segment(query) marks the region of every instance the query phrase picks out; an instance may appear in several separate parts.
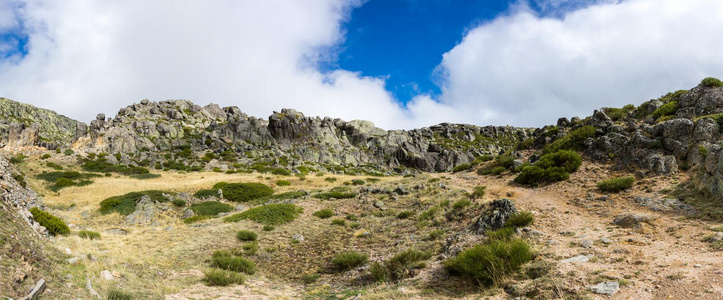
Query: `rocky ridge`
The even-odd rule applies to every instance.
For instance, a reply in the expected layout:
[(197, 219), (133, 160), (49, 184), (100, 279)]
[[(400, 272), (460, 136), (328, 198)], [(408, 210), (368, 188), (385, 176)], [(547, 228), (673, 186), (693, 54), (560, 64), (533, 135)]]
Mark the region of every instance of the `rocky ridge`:
[(39, 146), (54, 149), (59, 145), (65, 144), (73, 138), (73, 134), (78, 122), (53, 111), (14, 101), (0, 97), (0, 141), (7, 141), (9, 147)]

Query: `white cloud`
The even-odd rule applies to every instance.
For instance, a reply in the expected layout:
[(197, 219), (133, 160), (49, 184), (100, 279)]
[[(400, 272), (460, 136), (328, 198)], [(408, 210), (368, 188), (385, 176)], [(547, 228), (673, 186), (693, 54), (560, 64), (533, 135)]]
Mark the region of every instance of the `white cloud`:
[[(723, 62), (720, 58), (723, 49), (723, 1), (714, 0), (678, 1), (674, 0), (629, 0), (618, 4), (612, 3), (591, 6), (568, 14), (561, 18), (540, 18), (526, 9), (471, 29), (459, 45), (445, 54), (439, 69), (445, 74), (441, 99), (448, 106), (476, 111), (474, 119), (479, 123), (522, 125), (540, 125), (554, 123), (559, 116), (590, 115), (593, 109), (605, 106), (621, 106), (628, 103), (637, 104), (673, 90), (695, 86), (705, 76), (723, 76)], [(561, 4), (553, 0), (550, 5)]]

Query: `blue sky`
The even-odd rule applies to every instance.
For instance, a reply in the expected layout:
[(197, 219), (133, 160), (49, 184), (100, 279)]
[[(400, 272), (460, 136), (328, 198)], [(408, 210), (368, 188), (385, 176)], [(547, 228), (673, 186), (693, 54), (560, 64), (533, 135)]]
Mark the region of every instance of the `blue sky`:
[(555, 123), (558, 117), (587, 116), (600, 107), (637, 104), (675, 90), (694, 87), (704, 76), (723, 77), (723, 39), (723, 1), (717, 0), (486, 0), (281, 0), (249, 1), (226, 0), (204, 1), (164, 0), (91, 1), (75, 0), (0, 0), (0, 96), (54, 110), (81, 121), (91, 121), (98, 112), (112, 117), (118, 109), (142, 100), (189, 99), (200, 105), (238, 106), (246, 114), (263, 118), (283, 108), (294, 108), (308, 115), (370, 120), (384, 129), (410, 129), (446, 122), (485, 125), (541, 126)]

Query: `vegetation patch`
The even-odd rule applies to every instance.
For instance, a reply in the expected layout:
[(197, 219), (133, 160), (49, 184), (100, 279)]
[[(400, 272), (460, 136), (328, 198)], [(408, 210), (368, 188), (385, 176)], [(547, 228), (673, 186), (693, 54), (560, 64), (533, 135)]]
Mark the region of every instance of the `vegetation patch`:
[(323, 209), (313, 213), (313, 215), (317, 217), (322, 219), (326, 219), (331, 217), (334, 215), (334, 211), (330, 209)]
[(291, 182), (286, 180), (278, 180), (277, 182), (276, 180), (276, 185), (279, 186), (290, 186), (291, 184)]
[(212, 257), (212, 266), (225, 270), (243, 273), (247, 274), (252, 275), (256, 272), (256, 266), (254, 262), (250, 260), (246, 259), (242, 257), (235, 257), (221, 256), (217, 257)]
[(242, 241), (256, 241), (258, 237), (258, 236), (255, 232), (246, 230), (239, 230), (236, 235), (239, 240)]
[(54, 172), (50, 172), (39, 174), (35, 176), (38, 179), (53, 183), (47, 187), (53, 191), (57, 191), (63, 188), (71, 186), (85, 186), (93, 183), (88, 179), (97, 177), (101, 177), (101, 175), (89, 173), (83, 173), (72, 171), (68, 171), (64, 172), (60, 171), (56, 171)]
[(327, 192), (323, 193), (319, 193), (315, 195), (314, 194), (314, 198), (323, 199), (327, 200), (332, 198), (337, 199), (344, 199), (353, 198), (357, 196), (357, 193), (353, 192), (352, 193), (348, 187), (336, 187)]
[(243, 212), (232, 215), (224, 218), (224, 222), (236, 222), (247, 219), (259, 223), (266, 225), (280, 225), (288, 223), (294, 220), (304, 209), (292, 204), (267, 204), (267, 205), (256, 207)]
[(511, 228), (523, 227), (531, 225), (534, 221), (534, 216), (531, 212), (527, 211), (522, 211), (511, 215), (506, 221), (504, 225), (506, 227), (513, 227)]
[(196, 203), (191, 205), (190, 209), (197, 215), (206, 216), (215, 216), (221, 213), (231, 212), (234, 208), (230, 205), (216, 201), (205, 201), (207, 202)]
[(213, 216), (203, 215), (199, 215), (191, 217), (190, 217), (183, 220), (184, 224), (190, 224), (201, 221), (211, 219), (213, 218)]
[(548, 145), (543, 149), (543, 153), (547, 154), (556, 152), (562, 150), (581, 150), (583, 146), (585, 140), (588, 138), (594, 137), (596, 129), (592, 126), (585, 126), (574, 130), (564, 137), (557, 140)]
[(543, 155), (534, 165), (523, 166), (519, 175), (514, 180), (517, 184), (536, 185), (566, 180), (569, 178), (569, 173), (575, 172), (582, 165), (582, 157), (573, 151), (561, 150), (556, 152)]
[(218, 189), (203, 189), (194, 193), (194, 197), (202, 199), (207, 198), (220, 196), (219, 195)]
[(350, 270), (365, 264), (368, 262), (368, 255), (353, 251), (338, 253), (331, 261), (334, 268), (340, 271), (345, 271)]
[(227, 286), (235, 284), (242, 284), (245, 282), (245, 278), (243, 274), (236, 272), (224, 270), (215, 269), (211, 269), (204, 272), (204, 276), (203, 281), (209, 286)]
[(470, 196), (473, 199), (479, 199), (483, 197), (486, 193), (486, 186), (476, 186)]
[(38, 207), (34, 207), (30, 209), (30, 211), (34, 218), (39, 224), (47, 229), (49, 234), (54, 235), (66, 235), (70, 233), (70, 230), (66, 223), (59, 218), (51, 214), (37, 208)]
[(704, 78), (701, 82), (701, 86), (702, 85), (706, 87), (719, 87), (723, 86), (723, 82), (722, 81), (716, 78), (710, 77), (706, 77), (708, 78)]
[(409, 249), (395, 255), (383, 263), (375, 262), (369, 269), (371, 275), (375, 280), (383, 282), (394, 281), (398, 281), (410, 277), (414, 275), (414, 270), (423, 267), (422, 261), (430, 259), (432, 255), (432, 252), (424, 252), (414, 249)]
[(129, 300), (133, 299), (132, 295), (128, 293), (118, 290), (114, 289), (110, 289), (107, 294), (107, 299), (110, 300)]
[(619, 192), (627, 189), (631, 187), (636, 179), (632, 176), (626, 176), (622, 177), (616, 177), (601, 181), (601, 182), (597, 183), (597, 187), (604, 192)]
[(152, 201), (163, 202), (169, 201), (163, 194), (174, 195), (175, 193), (157, 190), (146, 190), (148, 191), (133, 192), (118, 196), (111, 197), (101, 201), (100, 206), (101, 206), (100, 210), (101, 214), (107, 214), (117, 212), (122, 215), (128, 215), (134, 212), (136, 204), (140, 201), (143, 196), (148, 196)]
[(101, 238), (101, 234), (99, 232), (84, 230), (82, 230), (78, 232), (78, 236), (85, 239), (96, 240), (94, 239), (99, 239)]
[(517, 239), (505, 240), (491, 239), (482, 244), (466, 250), (454, 257), (444, 261), (444, 266), (451, 274), (461, 276), (469, 279), (481, 285), (488, 285), (500, 283), (506, 278), (519, 270), (523, 264), (533, 259), (533, 253), (528, 243), (521, 239)]
[(150, 173), (148, 169), (142, 167), (112, 164), (106, 160), (105, 156), (100, 156), (93, 160), (86, 158), (82, 159), (82, 169), (88, 172), (107, 173), (116, 173), (124, 175), (128, 175), (145, 174)]
[(453, 173), (455, 173), (468, 170), (471, 168), (472, 168), (472, 164), (466, 163), (458, 165), (453, 168)]
[(261, 183), (233, 183), (219, 182), (212, 187), (216, 190), (221, 189), (224, 198), (231, 201), (243, 202), (273, 195), (273, 189)]

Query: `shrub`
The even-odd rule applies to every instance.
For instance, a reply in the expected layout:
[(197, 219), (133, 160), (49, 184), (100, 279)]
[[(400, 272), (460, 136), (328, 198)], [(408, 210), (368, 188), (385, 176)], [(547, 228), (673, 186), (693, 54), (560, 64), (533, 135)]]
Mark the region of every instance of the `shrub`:
[(135, 179), (143, 180), (159, 178), (162, 176), (159, 174), (146, 173), (144, 174), (133, 174), (128, 176)]
[(365, 264), (368, 262), (368, 255), (360, 253), (353, 251), (338, 253), (331, 261), (332, 264), (337, 270), (342, 271), (350, 270)]
[(230, 183), (220, 182), (212, 187), (216, 190), (221, 189), (223, 194), (223, 198), (233, 201), (244, 202), (255, 199), (272, 195), (273, 193), (273, 189), (261, 183)]
[(28, 157), (22, 154), (19, 154), (19, 155), (12, 157), (11, 157), (10, 161), (12, 164), (16, 164), (23, 163), (25, 158), (27, 158)]
[(614, 121), (618, 121), (622, 119), (635, 109), (635, 105), (629, 104), (621, 108), (608, 108), (610, 107), (603, 108), (603, 110), (607, 116), (611, 118)]
[(233, 208), (231, 205), (223, 203), (216, 201), (205, 201), (207, 202), (196, 203), (191, 205), (190, 209), (197, 215), (215, 216), (221, 213), (229, 212), (233, 210)]
[(352, 185), (364, 185), (365, 183), (365, 181), (361, 179), (353, 179), (352, 181)]
[(708, 151), (706, 147), (702, 145), (700, 145), (698, 149), (699, 150), (699, 154), (705, 159), (706, 155), (707, 157)]
[(407, 219), (414, 216), (414, 212), (410, 210), (407, 210), (400, 212), (397, 216), (398, 219)]
[(259, 248), (258, 243), (254, 241), (255, 242), (245, 243), (242, 247), (242, 248), (246, 254), (251, 255), (252, 255), (256, 254)]
[(474, 190), (471, 195), (471, 198), (476, 199), (478, 199), (483, 198), (486, 192), (486, 186), (476, 186), (474, 189)]
[(256, 241), (258, 237), (258, 235), (254, 232), (246, 230), (239, 230), (236, 235), (239, 240), (242, 241)]
[(674, 115), (680, 107), (678, 101), (671, 101), (664, 104), (654, 111), (651, 115), (653, 119), (660, 119), (661, 117)]
[(477, 174), (480, 175), (491, 175), (489, 174), (495, 175), (499, 175), (505, 171), (506, 171), (506, 168), (501, 166), (496, 167), (484, 168), (477, 171)]
[(276, 180), (276, 185), (279, 186), (290, 186), (291, 184), (291, 182), (286, 180), (278, 180), (277, 182)]
[(100, 210), (101, 214), (107, 214), (117, 212), (122, 215), (128, 215), (134, 212), (135, 210), (136, 203), (140, 201), (143, 196), (149, 196), (152, 201), (165, 202), (169, 200), (162, 194), (168, 194), (173, 195), (174, 193), (156, 190), (149, 190), (145, 191), (128, 193), (120, 196), (116, 196), (108, 198), (100, 202)]
[(304, 209), (292, 204), (269, 204), (262, 206), (256, 207), (240, 213), (229, 216), (223, 219), (226, 222), (237, 222), (246, 219), (251, 220), (266, 225), (281, 225), (293, 221)]
[(378, 269), (382, 264), (376, 263), (369, 269), (373, 277), (380, 281), (387, 281), (386, 278), (397, 281), (411, 276), (413, 271), (420, 266), (418, 262), (431, 258), (432, 254), (430, 251), (424, 252), (414, 249), (409, 249), (395, 255), (383, 263), (384, 269)]
[(194, 193), (194, 197), (204, 199), (202, 198), (207, 198), (219, 196), (218, 189), (203, 189)]
[(519, 270), (522, 264), (532, 260), (533, 254), (528, 244), (524, 240), (518, 239), (514, 239), (510, 241), (491, 239), (485, 243), (466, 250), (462, 252), (458, 255), (445, 261), (444, 265), (451, 274), (463, 276), (480, 284), (493, 284), (501, 282), (504, 278)]
[(312, 214), (315, 216), (322, 219), (326, 219), (332, 217), (334, 214), (333, 210), (329, 209), (322, 209)]
[(227, 286), (233, 284), (244, 284), (245, 278), (242, 274), (235, 272), (215, 269), (211, 269), (204, 272), (204, 276), (203, 281), (209, 286)]
[(701, 82), (701, 86), (702, 85), (706, 87), (719, 87), (723, 86), (723, 82), (722, 81), (716, 78), (710, 77), (706, 77), (708, 78), (704, 78)]
[(320, 275), (321, 274), (303, 274), (301, 277), (302, 282), (306, 284), (310, 284), (314, 283), (319, 279)]
[(54, 235), (66, 235), (70, 233), (70, 230), (66, 223), (57, 217), (50, 214), (35, 207), (34, 207), (30, 209), (30, 211), (34, 218), (39, 224), (47, 229), (49, 234)]
[(601, 181), (601, 182), (597, 183), (597, 187), (604, 192), (618, 192), (629, 188), (633, 185), (635, 178), (632, 176), (627, 176), (623, 177), (616, 177)]
[(64, 155), (69, 156), (74, 154), (75, 152), (71, 149), (67, 149), (65, 150), (64, 151)]
[(50, 168), (54, 169), (55, 170), (63, 170), (63, 167), (61, 165), (51, 162), (47, 162), (46, 165)]
[(13, 173), (12, 176), (13, 178), (21, 187), (26, 188), (27, 186), (27, 182), (25, 181), (25, 177), (23, 174), (19, 173)]
[(291, 175), (291, 172), (289, 170), (282, 168), (275, 168), (270, 172), (275, 175), (287, 176)]
[(469, 169), (473, 166), (472, 165), (468, 163), (466, 163), (458, 165), (453, 168), (453, 173), (455, 173), (468, 170)]
[(529, 225), (534, 222), (534, 216), (531, 212), (527, 211), (522, 211), (511, 215), (506, 221), (504, 225), (506, 227), (514, 227), (512, 228), (520, 227), (524, 227)]
[(514, 180), (516, 183), (532, 185), (537, 185), (545, 183), (550, 183), (569, 179), (569, 173), (574, 172), (582, 165), (582, 158), (573, 151), (561, 150), (556, 152), (543, 155), (534, 165), (529, 165), (522, 168), (521, 172)]
[(132, 299), (132, 295), (115, 289), (110, 289), (107, 294), (107, 299), (110, 300), (130, 300)]
[(342, 226), (346, 226), (346, 221), (343, 219), (333, 219), (331, 223), (333, 225)]
[(470, 201), (466, 199), (462, 199), (455, 202), (452, 206), (453, 209), (456, 210), (460, 210), (465, 208), (471, 205), (471, 201)]
[(148, 169), (141, 167), (121, 165), (115, 165), (109, 162), (105, 161), (105, 158), (99, 158), (96, 160), (86, 160), (82, 165), (83, 170), (90, 172), (107, 173), (116, 173), (124, 175), (145, 174), (149, 173)]
[(190, 217), (183, 220), (184, 224), (190, 224), (201, 221), (211, 219), (212, 217), (213, 216), (202, 215), (198, 215), (196, 216)]
[(40, 156), (40, 159), (44, 160), (50, 158), (51, 156), (52, 155), (45, 153), (47, 154), (42, 154), (44, 155)]
[(321, 199), (325, 199), (325, 200), (333, 198), (336, 199), (344, 199), (353, 198), (357, 196), (357, 193), (352, 192), (348, 192), (344, 189), (335, 188), (330, 191), (325, 193), (320, 193), (313, 196), (316, 198)]
[(486, 235), (488, 239), (500, 240), (504, 241), (508, 241), (512, 240), (515, 236), (516, 232), (514, 227), (503, 227), (503, 228), (493, 231), (488, 231), (484, 234)]
[(230, 251), (226, 250), (216, 250), (212, 255), (213, 258), (220, 257), (231, 257), (232, 255)]
[(228, 257), (222, 256), (212, 258), (212, 262), (213, 266), (222, 269), (237, 272), (245, 273), (251, 275), (255, 274), (255, 267), (256, 267), (254, 262), (241, 257)]
[(78, 236), (82, 238), (93, 240), (98, 239), (100, 239), (101, 235), (100, 233), (92, 231), (84, 230), (82, 230), (78, 232)]
[(564, 137), (559, 139), (548, 145), (544, 148), (543, 153), (551, 153), (556, 152), (560, 150), (578, 150), (582, 149), (584, 142), (587, 138), (594, 137), (596, 129), (592, 126), (586, 126), (574, 130)]
[(323, 179), (327, 182), (328, 182), (332, 183), (337, 181), (337, 178), (333, 177), (327, 177)]
[(179, 199), (174, 199), (172, 202), (173, 205), (177, 207), (184, 207), (186, 205), (186, 201)]
[(271, 231), (275, 229), (275, 226), (271, 225), (264, 225), (263, 227), (263, 231)]

